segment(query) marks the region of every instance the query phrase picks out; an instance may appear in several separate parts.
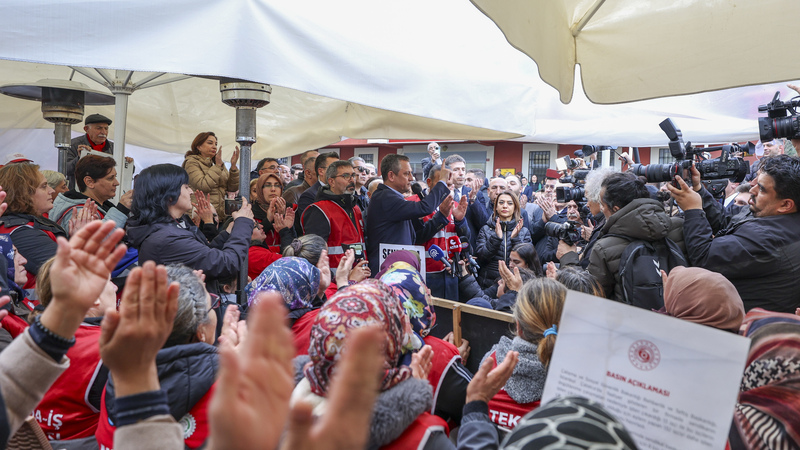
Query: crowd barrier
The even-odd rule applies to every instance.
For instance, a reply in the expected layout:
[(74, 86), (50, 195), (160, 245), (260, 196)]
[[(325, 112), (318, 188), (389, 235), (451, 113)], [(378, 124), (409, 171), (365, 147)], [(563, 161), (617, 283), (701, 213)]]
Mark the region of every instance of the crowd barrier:
[(515, 326), (515, 321), (512, 315), (510, 314), (439, 298), (432, 298), (432, 302), (436, 315), (436, 323), (430, 334), (436, 337), (442, 338), (452, 331), (458, 346), (462, 338), (468, 341), (471, 349), (468, 359), (463, 364), (474, 374), (478, 369), (482, 358), (502, 336), (512, 337)]

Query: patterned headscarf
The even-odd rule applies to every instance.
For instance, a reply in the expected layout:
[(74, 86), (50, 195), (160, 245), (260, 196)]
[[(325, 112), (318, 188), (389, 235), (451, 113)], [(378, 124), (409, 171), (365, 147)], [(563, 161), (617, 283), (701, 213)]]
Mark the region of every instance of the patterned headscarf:
[(529, 413), (519, 421), (517, 425), (504, 441), (500, 448), (507, 450), (557, 448), (586, 449), (601, 448), (611, 450), (628, 450), (637, 448), (633, 440), (623, 425), (599, 404), (582, 397), (573, 396), (559, 398)]
[(331, 380), (332, 375), (341, 356), (348, 335), (351, 330), (371, 325), (379, 325), (386, 334), (386, 338), (381, 391), (386, 390), (411, 377), (411, 371), (408, 367), (398, 365), (404, 349), (414, 338), (408, 318), (392, 290), (378, 280), (369, 279), (360, 283), (341, 289), (323, 305), (311, 329), (310, 337), (309, 356), (311, 360), (304, 368), (304, 373), (314, 393), (321, 396), (326, 396)]
[(800, 408), (800, 317), (791, 314), (770, 312), (755, 308), (745, 317), (746, 329), (744, 335), (751, 338), (751, 346), (741, 384), (741, 390), (734, 414), (734, 424), (731, 428), (730, 437), (732, 448), (744, 447), (754, 449), (783, 448), (797, 448), (800, 444), (800, 423), (797, 419), (797, 412)]
[(380, 277), (380, 281), (391, 287), (401, 302), (408, 316), (414, 331), (423, 337), (427, 336), (434, 324), (436, 319), (435, 311), (430, 303), (430, 297), (426, 286), (422, 280), (420, 273), (409, 264), (403, 261), (392, 264), (384, 274)]
[(671, 316), (720, 329), (738, 332), (744, 317), (744, 305), (736, 289), (730, 281), (720, 274), (696, 267), (688, 268), (679, 266), (671, 270), (664, 286), (664, 299), (666, 312)]
[(284, 257), (275, 261), (264, 269), (261, 274), (246, 287), (246, 292), (248, 296), (248, 305), (252, 305), (258, 293), (267, 290), (279, 291), (282, 295), (287, 308), (291, 311), (307, 308), (311, 308), (318, 291), (321, 275), (319, 269), (303, 258), (295, 257)]

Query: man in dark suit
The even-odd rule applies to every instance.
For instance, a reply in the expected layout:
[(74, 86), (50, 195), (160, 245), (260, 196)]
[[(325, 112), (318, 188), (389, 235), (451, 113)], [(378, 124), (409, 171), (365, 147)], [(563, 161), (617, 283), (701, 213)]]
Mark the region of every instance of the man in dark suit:
[(450, 174), (449, 170), (443, 168), (432, 180), (433, 184), (428, 195), (419, 202), (405, 200), (403, 193), (409, 192), (414, 178), (408, 156), (389, 154), (381, 162), (380, 169), (384, 184), (378, 186), (371, 199), (366, 220), (367, 228), (366, 234), (369, 264), (373, 275), (379, 272), (379, 252), (380, 244), (398, 244), (411, 246), (415, 244), (417, 231), (422, 229), (423, 225), (421, 218), (432, 213), (450, 193), (446, 183)]

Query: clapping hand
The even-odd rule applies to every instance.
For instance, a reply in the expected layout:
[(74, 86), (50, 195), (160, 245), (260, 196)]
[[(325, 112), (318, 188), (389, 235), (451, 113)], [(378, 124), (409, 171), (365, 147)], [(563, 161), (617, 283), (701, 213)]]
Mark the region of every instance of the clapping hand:
[(523, 284), (523, 282), (517, 267), (514, 267), (513, 272), (508, 268), (505, 261), (500, 260), (498, 264), (501, 277), (505, 284), (505, 287), (509, 290), (519, 292)]
[(515, 351), (509, 351), (506, 355), (502, 363), (495, 367), (495, 361), (491, 358), (486, 358), (482, 363), (478, 371), (473, 377), (467, 387), (466, 402), (479, 401), (487, 403), (493, 398), (506, 383), (512, 374), (515, 367), (518, 361), (519, 354)]

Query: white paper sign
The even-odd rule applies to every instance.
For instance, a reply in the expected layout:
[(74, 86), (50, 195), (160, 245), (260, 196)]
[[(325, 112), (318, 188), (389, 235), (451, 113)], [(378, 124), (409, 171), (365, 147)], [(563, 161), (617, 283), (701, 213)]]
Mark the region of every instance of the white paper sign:
[(420, 272), (423, 282), (426, 282), (426, 256), (427, 254), (423, 246), (413, 246), (405, 245), (387, 244), (381, 243), (379, 246), (379, 267), (382, 265), (388, 255), (398, 250), (406, 250), (418, 253), (420, 261)]
[(624, 424), (640, 449), (666, 449), (670, 450), (703, 449), (719, 450), (725, 447), (750, 343), (749, 339), (727, 332), (612, 301), (569, 290), (564, 308), (542, 399), (543, 404), (557, 397), (579, 395), (601, 403)]

